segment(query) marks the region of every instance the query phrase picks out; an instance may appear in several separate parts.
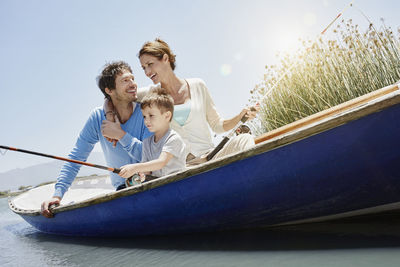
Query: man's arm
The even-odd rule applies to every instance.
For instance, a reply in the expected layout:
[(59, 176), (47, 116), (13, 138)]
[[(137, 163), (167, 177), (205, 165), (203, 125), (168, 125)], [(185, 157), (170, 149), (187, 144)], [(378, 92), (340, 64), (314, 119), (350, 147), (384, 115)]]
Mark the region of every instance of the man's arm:
[(49, 208), (53, 206), (59, 206), (61, 199), (60, 197), (54, 197), (49, 200), (45, 201), (41, 204), (41, 214), (46, 217), (49, 218), (55, 217)]
[(129, 155), (132, 158), (139, 162), (141, 161), (142, 147), (142, 141), (136, 138), (131, 136), (128, 132), (126, 132), (122, 129), (119, 121), (117, 116), (115, 116), (115, 122), (111, 122), (107, 120), (102, 122), (101, 131), (102, 135), (106, 138), (117, 140), (123, 148)]
[[(94, 110), (91, 114), (80, 134), (74, 147), (68, 157), (71, 159), (82, 161), (86, 161), (94, 146), (98, 141), (99, 131), (101, 119), (99, 120), (98, 116), (100, 116), (99, 110)], [(55, 190), (52, 199), (42, 202), (42, 214), (47, 217), (52, 217), (51, 210), (50, 212), (49, 207), (53, 204), (58, 205), (66, 192), (75, 178), (81, 166), (81, 165), (75, 163), (67, 162), (63, 166), (57, 179), (55, 186)]]

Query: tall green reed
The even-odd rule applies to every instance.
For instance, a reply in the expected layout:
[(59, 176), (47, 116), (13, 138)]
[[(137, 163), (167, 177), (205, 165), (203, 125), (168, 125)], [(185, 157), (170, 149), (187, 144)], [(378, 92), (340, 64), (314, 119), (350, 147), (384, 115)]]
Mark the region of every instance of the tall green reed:
[[(266, 72), (262, 82), (251, 91), (251, 102), (261, 102), (261, 109), (258, 123), (254, 123), (252, 127), (258, 134), (269, 131), (362, 95), (394, 83), (400, 79), (400, 27), (395, 34), (390, 27), (386, 27), (383, 22), (378, 30), (372, 23), (364, 33), (360, 32), (358, 25), (353, 25), (352, 20), (344, 21), (334, 30), (334, 38), (328, 39), (319, 38), (316, 42), (302, 41), (303, 48), (293, 55), (285, 54), (279, 56), (281, 62), (277, 65), (266, 66)], [(277, 81), (294, 63), (294, 66), (277, 85), (272, 92), (267, 91), (273, 87)], [(268, 92), (269, 97), (262, 97)]]

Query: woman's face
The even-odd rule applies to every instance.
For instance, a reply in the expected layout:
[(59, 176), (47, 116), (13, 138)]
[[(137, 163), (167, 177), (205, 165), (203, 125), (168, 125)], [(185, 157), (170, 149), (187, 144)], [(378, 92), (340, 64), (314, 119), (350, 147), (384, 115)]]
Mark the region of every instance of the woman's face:
[(150, 78), (153, 82), (155, 84), (162, 82), (167, 72), (170, 67), (168, 59), (168, 58), (165, 54), (164, 56), (161, 60), (156, 57), (153, 56), (148, 54), (143, 54), (140, 58), (141, 65), (144, 71), (146, 76)]

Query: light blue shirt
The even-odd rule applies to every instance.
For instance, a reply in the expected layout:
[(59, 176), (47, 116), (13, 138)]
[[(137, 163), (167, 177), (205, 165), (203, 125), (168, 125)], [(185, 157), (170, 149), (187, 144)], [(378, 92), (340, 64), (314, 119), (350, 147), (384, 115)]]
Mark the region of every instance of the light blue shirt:
[[(142, 113), (140, 108), (140, 104), (137, 104), (129, 120), (125, 123), (121, 124), (121, 128), (126, 132), (125, 136), (118, 142), (115, 149), (110, 142), (105, 139), (101, 132), (102, 121), (106, 119), (103, 109), (99, 107), (93, 110), (90, 115), (76, 142), (75, 146), (69, 155), (69, 158), (81, 161), (86, 161), (94, 146), (98, 142), (100, 142), (108, 167), (118, 168), (124, 165), (140, 162), (142, 153), (142, 140), (152, 135), (145, 126)], [(75, 178), (81, 166), (82, 165), (68, 162), (63, 165), (56, 183), (55, 188), (54, 196), (62, 197), (68, 189)], [(125, 179), (114, 173), (110, 173), (112, 185), (116, 188), (125, 182)]]
[(174, 110), (173, 119), (181, 126), (183, 126), (186, 122), (191, 110), (191, 101), (189, 100), (183, 104), (175, 105), (174, 106)]

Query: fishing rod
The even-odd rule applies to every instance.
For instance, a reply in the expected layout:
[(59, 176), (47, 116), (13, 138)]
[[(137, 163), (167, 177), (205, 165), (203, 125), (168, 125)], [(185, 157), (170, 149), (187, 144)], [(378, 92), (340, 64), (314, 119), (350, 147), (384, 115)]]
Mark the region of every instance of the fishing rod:
[[(237, 128), (242, 126), (248, 119), (249, 118), (245, 115), (244, 115), (241, 120), (237, 123), (231, 132), (226, 136), (223, 139), (208, 155), (207, 153), (206, 160), (208, 161), (212, 159), (223, 147), (235, 133), (235, 132)], [(296, 64), (298, 62), (293, 62), (290, 67), (286, 69), (286, 70), (279, 78), (275, 83), (264, 95), (257, 104), (258, 104), (271, 94), (271, 93), (277, 86), (281, 81), (293, 68)], [(352, 1), (347, 5), (346, 5), (344, 9), (319, 33), (315, 39), (325, 34), (328, 29), (335, 23), (337, 19), (343, 15), (343, 14), (348, 8), (353, 6), (353, 1)], [(254, 107), (253, 109), (252, 107), (251, 111), (255, 111)]]
[(67, 158), (56, 156), (46, 154), (33, 151), (26, 150), (12, 147), (4, 146), (0, 145), (0, 149), (4, 149), (19, 152), (50, 158), (54, 159), (59, 160), (70, 162), (87, 166), (101, 169), (110, 171), (117, 174), (120, 172), (120, 168), (113, 168), (95, 164), (89, 163), (82, 161)]

